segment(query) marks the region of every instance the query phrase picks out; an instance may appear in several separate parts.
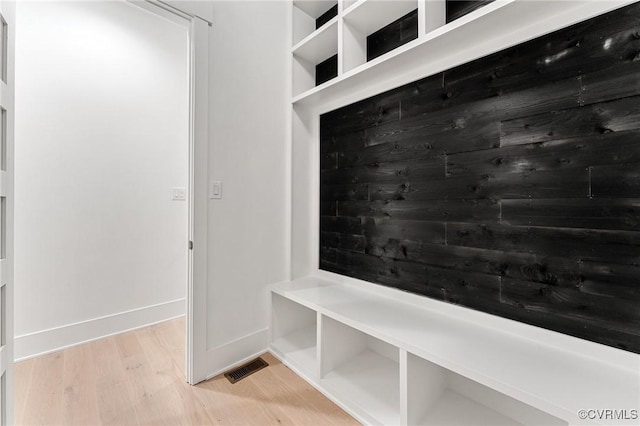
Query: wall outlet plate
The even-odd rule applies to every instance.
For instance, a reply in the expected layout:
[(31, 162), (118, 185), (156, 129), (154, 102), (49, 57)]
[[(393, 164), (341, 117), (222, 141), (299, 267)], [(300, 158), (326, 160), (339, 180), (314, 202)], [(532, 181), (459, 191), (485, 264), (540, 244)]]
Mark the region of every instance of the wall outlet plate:
[(209, 188), (209, 198), (212, 199), (221, 199), (222, 197), (222, 182), (220, 181), (210, 181)]
[(175, 187), (171, 189), (171, 199), (175, 201), (185, 201), (186, 199), (186, 189), (183, 187)]

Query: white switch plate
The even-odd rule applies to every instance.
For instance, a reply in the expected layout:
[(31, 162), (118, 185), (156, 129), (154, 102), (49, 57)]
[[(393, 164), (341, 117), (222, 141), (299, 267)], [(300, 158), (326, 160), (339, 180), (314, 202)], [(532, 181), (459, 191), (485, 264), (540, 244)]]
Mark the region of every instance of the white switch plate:
[(209, 190), (209, 198), (212, 199), (221, 199), (222, 197), (222, 182), (220, 181), (210, 181)]
[(183, 187), (173, 187), (171, 191), (171, 199), (175, 201), (182, 201), (186, 200), (186, 189)]

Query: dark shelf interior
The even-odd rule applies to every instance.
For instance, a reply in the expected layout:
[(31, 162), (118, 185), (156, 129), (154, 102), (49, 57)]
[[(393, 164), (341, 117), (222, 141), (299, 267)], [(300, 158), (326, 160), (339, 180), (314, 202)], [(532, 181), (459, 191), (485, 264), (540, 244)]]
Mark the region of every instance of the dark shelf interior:
[(480, 8), (490, 3), (495, 0), (446, 0), (446, 22), (448, 23)]
[(334, 78), (337, 77), (338, 69), (338, 56), (337, 54), (316, 65), (316, 86), (317, 86)]
[(316, 19), (316, 29), (318, 29), (328, 22), (336, 16), (337, 16), (338, 10), (338, 6), (336, 3), (334, 6), (329, 9), (324, 13)]
[(373, 33), (367, 37), (367, 62), (401, 46), (417, 38), (418, 36), (418, 11), (415, 9), (402, 17)]

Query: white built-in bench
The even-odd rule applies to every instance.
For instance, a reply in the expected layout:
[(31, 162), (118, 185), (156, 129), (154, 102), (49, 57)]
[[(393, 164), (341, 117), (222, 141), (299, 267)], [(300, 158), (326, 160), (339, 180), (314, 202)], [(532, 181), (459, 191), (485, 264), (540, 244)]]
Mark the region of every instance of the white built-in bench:
[[(633, 410), (640, 410), (640, 356), (550, 331), (396, 290), (328, 275), (320, 277), (309, 277), (275, 285), (271, 288), (271, 351), (278, 358), (361, 422), (366, 424), (491, 425), (523, 424), (544, 426), (590, 424), (615, 425), (640, 424)], [(611, 413), (596, 410), (624, 410)]]

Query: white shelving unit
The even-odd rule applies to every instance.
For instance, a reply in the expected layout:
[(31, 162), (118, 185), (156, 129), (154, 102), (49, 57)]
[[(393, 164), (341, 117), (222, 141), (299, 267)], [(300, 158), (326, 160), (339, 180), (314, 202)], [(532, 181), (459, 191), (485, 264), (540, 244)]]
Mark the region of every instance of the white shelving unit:
[[(339, 0), (336, 21), (336, 38), (324, 38), (319, 30), (315, 31), (315, 14), (328, 9), (337, 2), (300, 0), (292, 2), (293, 16), (293, 40), (297, 47), (302, 39), (323, 38), (315, 44), (321, 49), (338, 55), (338, 68), (337, 77), (317, 87), (308, 74), (315, 75), (309, 63), (298, 64), (294, 50), (292, 104), (308, 106), (342, 97), (346, 88), (350, 91), (362, 90), (363, 85), (373, 86), (377, 83), (394, 78), (401, 84), (429, 75), (521, 42), (606, 12), (629, 3), (634, 0), (610, 0), (605, 2), (585, 1), (566, 1), (540, 2), (528, 0), (496, 0), (450, 23), (445, 23), (446, 6), (444, 0)], [(418, 38), (366, 63), (366, 36), (418, 8)], [(512, 37), (505, 39), (502, 35), (509, 32)], [(452, 57), (447, 61), (442, 61), (446, 57)], [(404, 71), (398, 74), (399, 67)], [(478, 39), (480, 32), (484, 37)]]
[[(611, 424), (611, 419), (580, 419), (579, 410), (600, 407), (637, 409), (640, 398), (640, 356), (490, 315), (369, 284), (357, 285), (316, 276), (311, 276), (273, 286), (271, 290), (273, 329), (271, 349), (275, 355), (364, 424), (441, 425), (545, 425)], [(616, 420), (616, 425), (637, 424), (636, 419)]]
[[(297, 373), (364, 424), (487, 425), (637, 425), (637, 420), (579, 419), (579, 409), (640, 409), (640, 356), (532, 326), (319, 270), (319, 116), (326, 112), (428, 76), (629, 4), (634, 0), (566, 1), (497, 0), (448, 24), (444, 24), (444, 0), (338, 0), (338, 16), (316, 31), (314, 20), (336, 2), (293, 1), (291, 132), (291, 281), (274, 286), (270, 292), (272, 323), (271, 351)], [(363, 62), (365, 36), (411, 11), (413, 6), (418, 8), (418, 38), (368, 62)], [(335, 53), (338, 57), (337, 77), (315, 87), (315, 66)]]
[(281, 359), (289, 361), (307, 374), (315, 374), (317, 369), (317, 313), (312, 310), (278, 295), (274, 293), (272, 301), (272, 312), (271, 335), (272, 341), (271, 348)]

